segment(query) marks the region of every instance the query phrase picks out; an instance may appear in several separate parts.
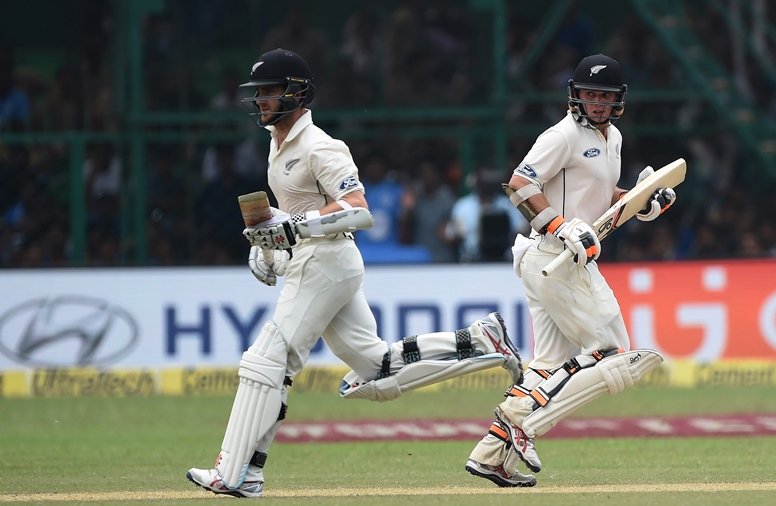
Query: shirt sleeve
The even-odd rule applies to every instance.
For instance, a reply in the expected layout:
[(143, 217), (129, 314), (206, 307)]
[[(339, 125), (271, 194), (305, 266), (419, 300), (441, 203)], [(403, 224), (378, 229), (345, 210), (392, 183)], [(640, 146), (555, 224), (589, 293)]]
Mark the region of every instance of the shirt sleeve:
[(334, 139), (316, 145), (311, 151), (310, 158), (310, 168), (313, 176), (324, 192), (335, 200), (339, 200), (345, 195), (356, 190), (365, 191), (363, 184), (359, 181), (358, 169), (347, 146), (344, 142)]
[(514, 174), (525, 177), (542, 186), (565, 167), (570, 157), (570, 148), (566, 137), (557, 129), (551, 128), (540, 135), (519, 166), (514, 170)]

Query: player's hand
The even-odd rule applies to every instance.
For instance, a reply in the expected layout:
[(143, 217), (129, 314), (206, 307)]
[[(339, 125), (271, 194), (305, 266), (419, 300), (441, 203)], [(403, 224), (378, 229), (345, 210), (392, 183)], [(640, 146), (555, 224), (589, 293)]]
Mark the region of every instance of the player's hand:
[(655, 172), (653, 168), (650, 166), (646, 166), (640, 173), (639, 175), (636, 183), (637, 185), (647, 178)]
[[(669, 208), (676, 201), (676, 195), (673, 189), (667, 188), (659, 188), (652, 196), (644, 208), (635, 215), (641, 221), (651, 221), (655, 219)], [(640, 173), (637, 180), (637, 184), (646, 179), (655, 172), (651, 166), (647, 166)]]
[(267, 227), (248, 227), (244, 229), (243, 234), (252, 246), (257, 246), (260, 248), (270, 250), (285, 250), (295, 245), (297, 241), (296, 236), (295, 217), (288, 216), (286, 220)]
[(599, 257), (601, 250), (600, 242), (596, 235), (590, 226), (579, 218), (575, 218), (570, 221), (564, 221), (553, 230), (547, 230), (563, 241), (566, 247), (570, 249), (574, 255), (574, 260), (579, 266), (583, 266)]
[(668, 209), (676, 201), (676, 194), (672, 188), (658, 188), (651, 197), (644, 208), (635, 215), (641, 221), (651, 221), (655, 219)]
[(277, 276), (281, 276), (285, 275), (286, 270), (290, 256), (288, 252), (283, 250), (272, 250), (273, 260), (271, 264), (268, 264), (264, 257), (262, 249), (257, 246), (252, 246), (250, 250), (248, 262), (249, 268), (256, 279), (268, 286), (275, 286), (277, 281)]

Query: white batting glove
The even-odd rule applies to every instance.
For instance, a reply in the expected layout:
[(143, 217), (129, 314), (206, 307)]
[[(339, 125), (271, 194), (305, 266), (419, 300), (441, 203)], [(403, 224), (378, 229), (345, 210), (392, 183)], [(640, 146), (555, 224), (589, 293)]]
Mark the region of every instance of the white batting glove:
[[(672, 188), (658, 188), (650, 199), (643, 210), (639, 211), (636, 216), (640, 221), (651, 221), (655, 219), (668, 209), (676, 201), (676, 194)], [(637, 180), (637, 184), (645, 179), (655, 172), (651, 166), (647, 166), (641, 172)]]
[(655, 219), (672, 206), (676, 199), (676, 194), (672, 188), (659, 188), (654, 193), (644, 208), (635, 215), (641, 221), (651, 221)]
[(243, 234), (252, 246), (257, 246), (263, 249), (272, 250), (284, 250), (289, 248), (296, 244), (296, 228), (295, 223), (304, 220), (304, 214), (297, 214), (292, 216), (287, 215), (285, 220), (279, 223), (266, 227), (248, 227), (243, 230)]
[(575, 218), (570, 221), (563, 221), (552, 230), (548, 226), (548, 231), (563, 241), (566, 247), (570, 249), (574, 255), (574, 261), (581, 267), (594, 260), (600, 256), (601, 248), (600, 242), (596, 235), (590, 226), (579, 218)]
[(653, 168), (650, 166), (646, 166), (640, 173), (637, 180), (636, 184), (640, 183), (641, 182), (647, 178), (655, 172)]
[(290, 256), (288, 252), (283, 250), (272, 250), (273, 260), (271, 264), (268, 264), (264, 257), (262, 249), (257, 246), (252, 246), (250, 250), (248, 262), (249, 268), (256, 279), (268, 286), (275, 286), (277, 281), (277, 276), (281, 276), (285, 275), (286, 270)]

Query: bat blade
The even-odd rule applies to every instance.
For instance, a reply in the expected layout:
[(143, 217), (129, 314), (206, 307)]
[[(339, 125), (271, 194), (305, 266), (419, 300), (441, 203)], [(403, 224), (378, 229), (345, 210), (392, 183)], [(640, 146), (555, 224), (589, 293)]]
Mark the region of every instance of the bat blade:
[[(640, 210), (644, 209), (651, 197), (658, 188), (674, 188), (684, 181), (686, 174), (686, 161), (682, 157), (664, 166), (636, 185), (591, 225), (600, 241), (605, 238), (626, 222), (635, 216)], [(571, 250), (566, 249), (541, 271), (544, 276), (548, 276), (559, 266), (573, 256)]]
[(605, 238), (620, 226), (632, 218), (645, 207), (651, 197), (658, 188), (674, 188), (684, 181), (686, 174), (686, 161), (682, 157), (661, 168), (635, 186), (593, 223), (592, 227), (596, 232), (599, 240)]

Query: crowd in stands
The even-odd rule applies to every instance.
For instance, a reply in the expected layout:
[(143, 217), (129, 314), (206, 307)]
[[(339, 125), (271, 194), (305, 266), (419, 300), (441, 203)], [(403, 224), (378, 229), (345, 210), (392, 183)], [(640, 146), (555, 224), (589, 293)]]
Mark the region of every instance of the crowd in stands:
[[(48, 77), (19, 61), (14, 43), (0, 40), (0, 267), (60, 267), (73, 265), (73, 198), (84, 194), (86, 231), (86, 266), (158, 265), (227, 265), (243, 263), (248, 253), (235, 196), (266, 187), (267, 140), (249, 120), (218, 123), (219, 141), (211, 125), (190, 128), (182, 140), (148, 142), (144, 151), (145, 223), (141, 228), (133, 221), (139, 182), (130, 176), (130, 151), (120, 139), (129, 123), (114, 61), (115, 24), (109, 2), (91, 2), (102, 9), (91, 13), (93, 29), (84, 33), (71, 57)], [(511, 125), (535, 125), (535, 132), (509, 134), (508, 166), (496, 168), (486, 155), (471, 172), (463, 171), (458, 137), (398, 135), (413, 122), (330, 122), (326, 129), (341, 132), (358, 163), (376, 225), (356, 236), (367, 262), (509, 262), (511, 240), (529, 227), (500, 189), (540, 131), (558, 121), (565, 112), (566, 83), (581, 56), (603, 51), (623, 63), (630, 91), (687, 89), (687, 75), (635, 13), (626, 14), (603, 39), (591, 19), (576, 9), (562, 21), (555, 37), (536, 59), (530, 55), (539, 29), (523, 8), (508, 9), (505, 63), (507, 86), (506, 115)], [(286, 47), (305, 55), (314, 70), (319, 89), (312, 112), (374, 108), (475, 107), (488, 104), (492, 96), (490, 39), (478, 33), (473, 19), (484, 14), (465, 2), (393, 1), (389, 8), (362, 2), (335, 30), (320, 25), (304, 4), (291, 2), (277, 22), (250, 36), (256, 45), (252, 58), (269, 48)], [(651, 225), (632, 222), (603, 246), (603, 261), (633, 261), (776, 257), (776, 231), (771, 221), (776, 202), (756, 186), (774, 183), (699, 96), (689, 101), (629, 101), (619, 126), (624, 135), (622, 187), (631, 187), (644, 165), (658, 167), (681, 156), (687, 159), (691, 171), (674, 208)], [(252, 61), (213, 62), (199, 56), (229, 39), (228, 23), (216, 2), (167, 0), (166, 9), (146, 14), (142, 31), (145, 107), (152, 111), (239, 111), (237, 89)], [(77, 132), (107, 133), (84, 144), (81, 193), (72, 189), (72, 146), (67, 140), (3, 141), (2, 133)], [(705, 16), (697, 33), (715, 42), (707, 49), (721, 61), (738, 61), (720, 41), (729, 31), (719, 16)], [(767, 110), (774, 108), (766, 80), (750, 71), (738, 84)], [(557, 101), (521, 101), (516, 98), (530, 92), (556, 92)], [(136, 258), (137, 230), (146, 231), (147, 259)], [(645, 125), (662, 125), (675, 134), (628, 132)], [(474, 125), (481, 121), (463, 116), (443, 125)], [(347, 137), (360, 128), (376, 135)], [(202, 74), (209, 74), (210, 87), (202, 87)]]

